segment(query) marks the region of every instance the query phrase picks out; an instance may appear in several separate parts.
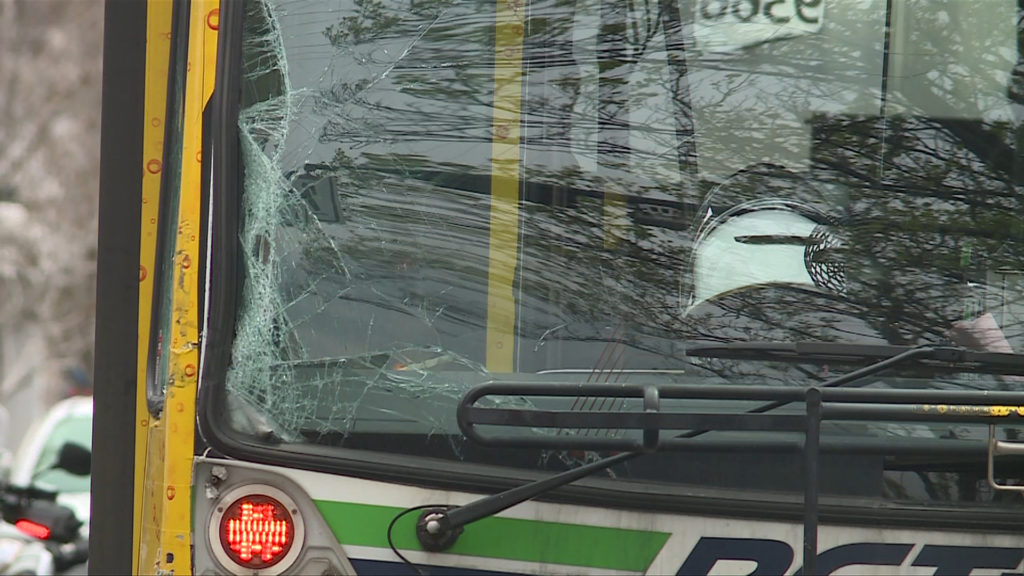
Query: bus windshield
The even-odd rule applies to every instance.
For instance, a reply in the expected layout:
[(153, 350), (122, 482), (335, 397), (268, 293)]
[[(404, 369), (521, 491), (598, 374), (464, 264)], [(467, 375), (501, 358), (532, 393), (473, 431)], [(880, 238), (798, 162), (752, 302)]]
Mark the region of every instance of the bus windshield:
[[(470, 462), (533, 470), (556, 470), (592, 456), (474, 448), (459, 435), (454, 408), (469, 386), (497, 380), (808, 386), (863, 364), (852, 361), (781, 363), (753, 358), (700, 358), (686, 354), (690, 342), (803, 341), (911, 346), (939, 342), (993, 352), (1024, 352), (1024, 164), (1017, 153), (1024, 99), (1024, 60), (1017, 4), (1008, 0), (411, 0), (249, 0), (241, 27), (238, 301), (226, 395), (240, 436), (296, 451), (391, 452), (439, 459), (438, 468)], [(845, 467), (823, 466), (825, 492), (898, 499), (985, 501), (983, 469), (943, 468), (933, 461), (908, 476), (879, 455), (854, 455)], [(799, 489), (797, 460), (757, 453), (754, 437), (750, 455), (733, 457), (652, 455), (608, 474), (611, 482), (645, 481), (751, 489), (748, 467), (761, 467), (757, 488)], [(858, 386), (1019, 390), (1020, 377), (905, 368), (858, 382)], [(822, 434), (859, 434), (885, 439), (981, 438), (973, 427), (844, 424), (826, 426)]]

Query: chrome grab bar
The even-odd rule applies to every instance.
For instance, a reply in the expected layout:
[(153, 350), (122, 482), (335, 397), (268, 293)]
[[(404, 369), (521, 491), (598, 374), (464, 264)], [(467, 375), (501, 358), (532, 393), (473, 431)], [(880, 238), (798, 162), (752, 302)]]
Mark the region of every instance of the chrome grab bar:
[(990, 486), (996, 490), (1015, 492), (1024, 492), (1024, 485), (1014, 485), (1000, 484), (995, 480), (994, 469), (994, 465), (995, 457), (999, 455), (1024, 455), (1024, 442), (1020, 442), (1000, 441), (995, 438), (995, 424), (989, 426), (989, 434), (987, 464), (987, 480)]

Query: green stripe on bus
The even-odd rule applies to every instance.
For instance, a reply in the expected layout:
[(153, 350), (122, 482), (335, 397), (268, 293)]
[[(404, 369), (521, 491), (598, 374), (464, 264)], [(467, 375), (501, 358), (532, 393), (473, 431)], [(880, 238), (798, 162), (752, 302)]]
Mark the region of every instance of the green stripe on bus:
[[(669, 533), (497, 517), (488, 517), (467, 526), (455, 545), (447, 553), (471, 556), (641, 572), (646, 571), (669, 537)], [(402, 512), (402, 508), (331, 501), (316, 501), (317, 506), (341, 544), (347, 545), (388, 548), (387, 529), (393, 518)], [(421, 550), (415, 535), (415, 525), (419, 512), (410, 512), (397, 522), (392, 532), (395, 548)]]

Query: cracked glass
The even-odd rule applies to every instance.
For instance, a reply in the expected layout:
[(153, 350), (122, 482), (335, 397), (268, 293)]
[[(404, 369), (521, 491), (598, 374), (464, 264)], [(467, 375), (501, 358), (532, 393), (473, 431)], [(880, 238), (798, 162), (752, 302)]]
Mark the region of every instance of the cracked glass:
[[(987, 351), (1023, 351), (1024, 241), (1018, 151), (1023, 63), (1016, 3), (1003, 0), (885, 0), (634, 0), (440, 0), (250, 0), (245, 7), (239, 136), (242, 152), (241, 297), (227, 382), (233, 425), (241, 433), (286, 447), (331, 446), (429, 457), (553, 471), (597, 455), (488, 450), (469, 445), (458, 432), (454, 407), (471, 386), (495, 380), (810, 385), (857, 366), (823, 362), (796, 364), (687, 357), (686, 341), (814, 341), (909, 345), (951, 342)], [(892, 498), (986, 501), (980, 474), (936, 468), (896, 471), (880, 458), (851, 456), (846, 467), (823, 465), (825, 491)], [(754, 452), (744, 455), (654, 455), (608, 471), (609, 477), (747, 488), (749, 466), (763, 470), (758, 487), (799, 490), (799, 461)], [(909, 370), (867, 381), (867, 386), (1018, 389), (1018, 378), (920, 373)], [(938, 431), (921, 425), (826, 425), (827, 433), (909, 437), (976, 434), (968, 427)], [(605, 401), (587, 408), (640, 409)]]

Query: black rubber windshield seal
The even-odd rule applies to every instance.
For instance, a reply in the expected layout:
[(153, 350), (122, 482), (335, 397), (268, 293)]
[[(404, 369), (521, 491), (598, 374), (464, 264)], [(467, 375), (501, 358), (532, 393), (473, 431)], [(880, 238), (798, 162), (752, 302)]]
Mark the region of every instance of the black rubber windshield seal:
[(227, 416), (225, 378), (231, 359), (231, 347), (235, 329), (241, 282), (238, 263), (240, 207), (243, 177), (238, 128), (241, 82), (243, 1), (223, 2), (220, 12), (216, 81), (208, 109), (212, 148), (206, 204), (210, 209), (210, 217), (206, 227), (209, 245), (208, 280), (208, 312), (203, 340), (202, 367), (197, 406), (197, 419), (201, 437), (214, 448), (247, 459), (239, 449), (245, 445), (230, 440), (228, 428), (223, 425)]

